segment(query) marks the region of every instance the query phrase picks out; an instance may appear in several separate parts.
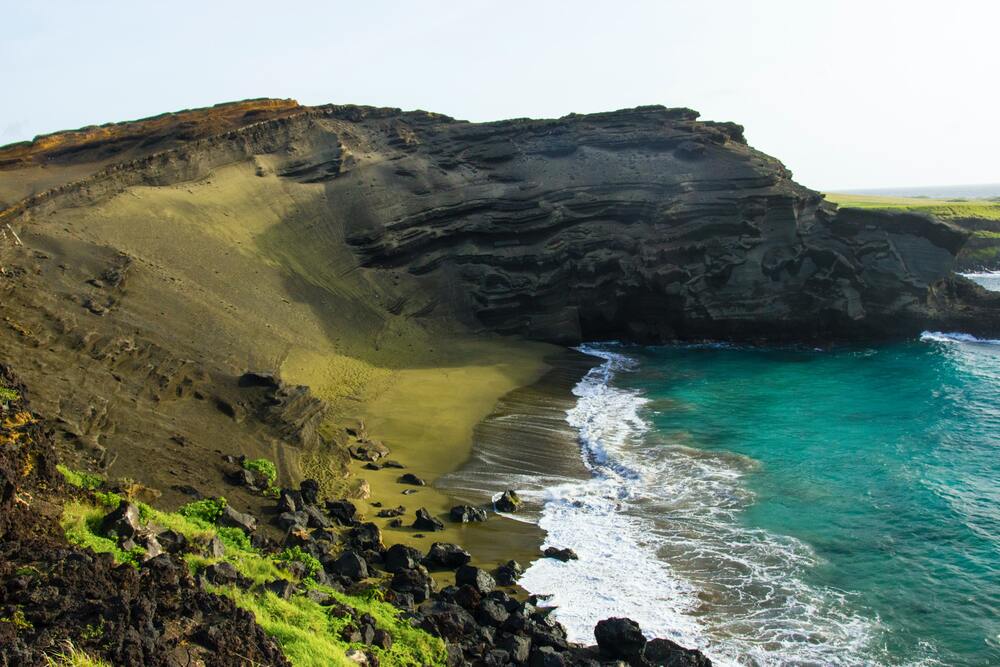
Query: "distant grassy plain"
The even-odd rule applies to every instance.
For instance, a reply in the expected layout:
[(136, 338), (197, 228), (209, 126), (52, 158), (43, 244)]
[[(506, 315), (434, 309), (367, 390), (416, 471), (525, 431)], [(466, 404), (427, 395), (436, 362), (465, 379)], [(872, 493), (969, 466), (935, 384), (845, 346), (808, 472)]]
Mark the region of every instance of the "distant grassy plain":
[(1000, 201), (993, 200), (953, 199), (934, 199), (919, 197), (901, 197), (861, 194), (826, 193), (827, 200), (843, 207), (892, 210), (904, 210), (913, 212), (930, 214), (943, 219), (972, 218), (1000, 221)]

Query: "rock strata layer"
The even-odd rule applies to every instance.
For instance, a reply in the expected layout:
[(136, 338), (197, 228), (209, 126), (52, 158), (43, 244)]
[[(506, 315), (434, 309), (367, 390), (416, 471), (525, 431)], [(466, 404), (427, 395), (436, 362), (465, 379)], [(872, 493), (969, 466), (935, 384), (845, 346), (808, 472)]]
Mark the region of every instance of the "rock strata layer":
[[(215, 107), (202, 113), (224, 115), (224, 121), (190, 120), (199, 132), (169, 134), (172, 123), (157, 121), (154, 146), (170, 148), (144, 155), (135, 135), (144, 125), (110, 126), (128, 138), (129, 159), (8, 208), (8, 217), (107, 196), (133, 185), (174, 183), (199, 177), (224, 164), (267, 156), (258, 172), (323, 191), (321, 220), (352, 248), (362, 266), (390, 272), (406, 271), (434, 296), (414, 304), (405, 294), (389, 294), (386, 309), (411, 309), (413, 316), (448, 315), (500, 332), (560, 343), (612, 338), (654, 341), (700, 338), (809, 340), (908, 335), (928, 327), (997, 332), (995, 302), (951, 272), (968, 235), (957, 227), (920, 215), (835, 208), (817, 193), (797, 184), (779, 161), (749, 147), (738, 124), (700, 121), (691, 109), (653, 106), (550, 120), (521, 119), (480, 124), (458, 121), (438, 114), (349, 106), (299, 107), (290, 102), (255, 102), (241, 119), (232, 106)], [(91, 131), (59, 140), (56, 134), (0, 151), (0, 166), (65, 162), (99, 153), (101, 134)], [(212, 136), (206, 128), (226, 129)]]

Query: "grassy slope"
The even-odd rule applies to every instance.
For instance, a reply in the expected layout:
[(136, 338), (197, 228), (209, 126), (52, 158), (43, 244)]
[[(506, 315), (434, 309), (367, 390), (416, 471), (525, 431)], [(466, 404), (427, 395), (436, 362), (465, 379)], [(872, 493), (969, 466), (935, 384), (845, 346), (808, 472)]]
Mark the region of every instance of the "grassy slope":
[(973, 237), (960, 256), (962, 270), (993, 269), (1000, 263), (1000, 231), (979, 228), (975, 226), (988, 226), (992, 223), (1000, 223), (1000, 202), (991, 200), (945, 200), (924, 198), (828, 193), (825, 198), (839, 206), (870, 209), (897, 210), (929, 214), (945, 220), (952, 220), (967, 228), (971, 222), (970, 231)]
[[(378, 626), (390, 632), (395, 642), (389, 650), (350, 644), (340, 639), (340, 632), (350, 621), (349, 617), (339, 616), (329, 607), (322, 606), (300, 594), (284, 600), (269, 592), (253, 588), (245, 590), (232, 586), (213, 586), (210, 590), (231, 599), (239, 606), (253, 613), (264, 631), (276, 639), (285, 654), (296, 667), (319, 667), (329, 665), (354, 665), (344, 657), (349, 648), (363, 648), (374, 651), (383, 664), (406, 666), (438, 665), (444, 662), (444, 646), (440, 640), (409, 625), (395, 607), (380, 600), (377, 589), (350, 596), (316, 584), (307, 579), (301, 582), (304, 586), (327, 593), (359, 614), (369, 614), (376, 619)], [(172, 513), (160, 511), (139, 502), (141, 516), (148, 522), (182, 533), (192, 542), (205, 541), (217, 534), (225, 545), (225, 555), (219, 560), (188, 553), (185, 559), (193, 574), (220, 560), (231, 562), (241, 574), (258, 584), (279, 579), (295, 580), (293, 576), (281, 568), (281, 560), (265, 556), (251, 548), (245, 535), (238, 529), (218, 528), (208, 520), (201, 502)], [(89, 499), (67, 504), (64, 510), (63, 527), (70, 542), (100, 552), (113, 554), (118, 562), (135, 564), (142, 553), (125, 553), (113, 541), (101, 535), (98, 530), (104, 515), (117, 506), (121, 498), (115, 494), (92, 490), (100, 482), (93, 477), (61, 469), (68, 482), (91, 493)]]
[(826, 199), (843, 207), (871, 209), (902, 210), (933, 215), (942, 219), (965, 218), (976, 218), (1000, 221), (1000, 202), (985, 200), (942, 200), (938, 199), (831, 193), (826, 193)]

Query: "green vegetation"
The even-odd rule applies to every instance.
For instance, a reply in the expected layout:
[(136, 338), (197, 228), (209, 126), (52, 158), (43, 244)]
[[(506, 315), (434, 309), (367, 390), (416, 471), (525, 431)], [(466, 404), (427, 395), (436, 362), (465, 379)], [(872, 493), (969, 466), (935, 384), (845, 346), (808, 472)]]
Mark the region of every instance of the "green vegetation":
[(112, 553), (117, 562), (137, 566), (145, 552), (140, 548), (135, 548), (127, 551), (120, 548), (115, 540), (103, 536), (100, 532), (101, 522), (109, 510), (117, 507), (118, 502), (108, 503), (105, 495), (94, 504), (71, 502), (65, 505), (61, 523), (68, 541), (72, 544), (101, 553)]
[[(373, 589), (363, 594), (348, 595), (315, 583), (314, 578), (321, 566), (317, 560), (299, 547), (288, 548), (276, 556), (268, 556), (251, 547), (248, 537), (240, 529), (219, 527), (213, 524), (226, 504), (222, 498), (190, 502), (176, 512), (163, 512), (143, 503), (137, 503), (142, 520), (182, 533), (192, 544), (203, 544), (217, 535), (226, 547), (222, 559), (190, 553), (184, 558), (192, 574), (224, 559), (253, 583), (248, 590), (232, 586), (210, 587), (211, 591), (231, 599), (239, 606), (253, 613), (264, 631), (278, 642), (285, 654), (296, 667), (317, 667), (333, 664), (348, 667), (355, 665), (344, 657), (348, 649), (359, 648), (372, 651), (382, 664), (406, 666), (443, 665), (446, 657), (443, 642), (425, 632), (412, 627), (396, 608), (381, 600), (381, 590)], [(118, 562), (136, 565), (141, 559), (143, 551), (125, 552), (113, 541), (98, 534), (102, 517), (121, 500), (116, 494), (91, 491), (91, 501), (75, 501), (65, 505), (62, 524), (68, 539), (75, 544), (113, 555)], [(352, 644), (341, 639), (341, 630), (350, 622), (352, 616), (368, 613), (374, 618), (378, 626), (388, 631), (394, 640), (390, 650)], [(297, 581), (287, 567), (294, 562), (305, 564), (306, 572), (298, 582), (303, 589), (314, 589), (327, 594), (339, 604), (324, 607), (301, 593), (285, 600), (262, 588), (261, 584), (280, 579)], [(98, 665), (84, 662), (54, 662), (58, 665)]]
[(890, 210), (899, 210), (933, 215), (942, 219), (971, 218), (1000, 221), (1000, 202), (989, 200), (945, 200), (914, 197), (897, 197), (869, 195), (826, 193), (827, 200), (844, 207)]
[(99, 476), (80, 471), (74, 471), (59, 463), (56, 468), (62, 475), (67, 483), (75, 487), (85, 490), (94, 490), (100, 487), (103, 481)]
[(72, 643), (67, 642), (63, 651), (53, 656), (48, 657), (46, 663), (47, 667), (110, 667), (109, 663), (93, 658), (81, 650), (77, 649)]
[(265, 458), (259, 458), (243, 461), (243, 467), (247, 470), (262, 475), (266, 480), (268, 489), (274, 487), (277, 480), (277, 469), (274, 463)]
[(223, 497), (198, 500), (190, 502), (179, 509), (178, 512), (181, 516), (199, 521), (205, 524), (214, 524), (222, 514), (227, 504), (227, 500)]
[(0, 385), (0, 402), (6, 403), (7, 402), (11, 402), (19, 400), (20, 394), (16, 391), (7, 387)]
[(0, 617), (0, 623), (5, 623), (10, 624), (17, 630), (29, 630), (33, 628), (33, 626), (26, 618), (23, 612), (20, 608), (16, 608), (9, 616), (4, 617)]
[(296, 547), (287, 548), (273, 559), (279, 563), (285, 564), (286, 566), (296, 562), (301, 563), (306, 567), (307, 572), (306, 579), (313, 580), (318, 572), (322, 570), (322, 565), (318, 559), (301, 549), (301, 547), (295, 546)]

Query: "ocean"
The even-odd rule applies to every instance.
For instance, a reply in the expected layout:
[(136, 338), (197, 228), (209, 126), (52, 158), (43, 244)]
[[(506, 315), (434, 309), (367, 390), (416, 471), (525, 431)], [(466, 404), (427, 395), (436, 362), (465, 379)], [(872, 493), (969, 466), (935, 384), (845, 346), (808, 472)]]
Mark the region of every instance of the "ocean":
[[(719, 665), (1000, 665), (1000, 341), (982, 341), (962, 334), (928, 332), (918, 339), (891, 344), (823, 349), (715, 344), (648, 347), (601, 344), (580, 348), (600, 361), (573, 389), (576, 399), (563, 416), (577, 434), (586, 474), (522, 484), (548, 545), (574, 548), (580, 559), (564, 563), (550, 559), (535, 560), (519, 583), (531, 592), (548, 595), (571, 639), (591, 643), (594, 623), (613, 614), (635, 618), (649, 636), (663, 636), (703, 650)], [(978, 276), (984, 284), (998, 277)]]

